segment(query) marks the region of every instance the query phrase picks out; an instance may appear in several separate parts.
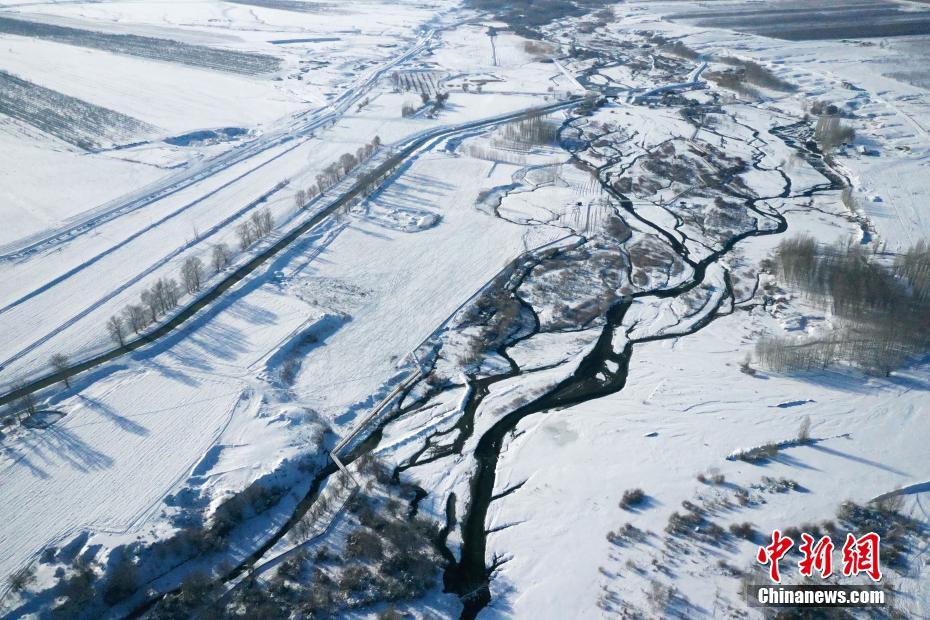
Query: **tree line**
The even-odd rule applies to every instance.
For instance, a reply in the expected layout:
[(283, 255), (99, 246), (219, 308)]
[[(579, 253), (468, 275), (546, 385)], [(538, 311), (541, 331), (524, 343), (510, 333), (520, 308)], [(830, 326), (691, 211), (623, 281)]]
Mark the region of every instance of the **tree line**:
[(829, 310), (842, 321), (842, 326), (828, 337), (766, 338), (756, 344), (756, 358), (766, 366), (778, 371), (824, 369), (842, 360), (870, 372), (885, 375), (904, 364), (909, 358), (930, 349), (930, 249), (924, 240), (897, 256), (893, 262), (881, 261), (877, 253), (860, 244), (848, 243), (829, 246), (818, 244), (812, 237), (803, 235), (782, 242), (776, 251), (774, 265), (780, 277), (787, 283), (801, 290), (808, 299)]
[[(141, 293), (137, 303), (130, 303), (120, 312), (112, 315), (106, 320), (105, 328), (111, 340), (120, 347), (124, 347), (131, 333), (138, 334), (178, 307), (181, 299), (185, 293), (193, 295), (200, 291), (208, 277), (208, 268), (200, 257), (192, 256), (184, 260), (179, 271), (180, 284), (174, 277), (161, 277)], [(327, 167), (317, 178), (318, 183), (305, 190), (299, 190), (296, 199), (299, 208), (303, 208), (307, 202), (343, 179), (365, 159), (370, 158), (381, 145), (380, 137), (375, 136), (372, 141), (359, 148), (355, 154), (347, 153), (340, 157), (339, 161)], [(360, 176), (357, 183), (340, 211), (344, 213), (373, 191), (398, 168), (402, 160), (395, 157)], [(239, 250), (243, 252), (270, 233), (274, 227), (273, 216), (267, 207), (255, 212), (236, 227)], [(37, 403), (32, 393), (26, 393), (11, 405), (11, 414), (3, 417), (3, 424), (8, 425), (23, 421), (37, 411)], [(223, 271), (233, 260), (235, 251), (223, 242), (212, 245), (209, 262), (210, 275)], [(69, 357), (57, 352), (48, 362), (56, 374), (70, 369)], [(14, 386), (14, 391), (24, 390), (25, 384), (19, 383)], [(65, 377), (61, 380), (70, 388), (70, 378)]]
[(311, 184), (308, 188), (298, 190), (295, 195), (295, 204), (298, 209), (302, 209), (311, 201), (341, 181), (353, 171), (359, 164), (372, 156), (380, 147), (382, 143), (380, 137), (376, 135), (370, 142), (358, 148), (355, 153), (344, 153), (337, 161), (330, 164), (321, 171), (316, 177), (316, 184)]
[[(174, 278), (166, 276), (158, 279), (147, 289), (141, 292), (138, 303), (133, 303), (126, 306), (121, 313), (112, 315), (107, 321), (106, 328), (111, 340), (121, 347), (126, 345), (126, 339), (130, 332), (138, 334), (176, 308), (184, 294), (194, 295), (201, 290), (207, 278), (207, 268), (199, 257), (191, 256), (184, 260), (179, 271), (180, 283)], [(241, 222), (236, 228), (240, 251), (245, 251), (256, 242), (270, 234), (274, 226), (273, 216), (267, 207), (253, 213), (248, 220)], [(223, 271), (233, 259), (233, 252), (226, 243), (218, 243), (211, 248), (210, 267), (213, 274)]]
[(854, 140), (856, 135), (854, 128), (844, 123), (838, 115), (834, 114), (823, 114), (818, 117), (814, 135), (815, 140), (823, 152), (830, 153), (842, 144), (851, 144)]
[(559, 125), (549, 120), (543, 113), (533, 113), (522, 119), (504, 125), (500, 133), (502, 141), (523, 148), (528, 148), (534, 146), (544, 146), (553, 144), (557, 138)]

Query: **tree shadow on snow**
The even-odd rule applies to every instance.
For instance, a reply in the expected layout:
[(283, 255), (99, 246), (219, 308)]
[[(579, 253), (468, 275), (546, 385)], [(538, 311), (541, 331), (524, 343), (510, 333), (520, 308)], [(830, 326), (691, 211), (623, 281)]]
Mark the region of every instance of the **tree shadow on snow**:
[(32, 463), (25, 451), (21, 450), (14, 446), (10, 445), (2, 447), (3, 454), (15, 465), (20, 465), (28, 469), (34, 477), (44, 480), (50, 478), (49, 474), (43, 469)]
[(121, 415), (112, 408), (98, 400), (87, 397), (79, 394), (78, 398), (84, 405), (100, 414), (117, 425), (121, 429), (136, 435), (143, 436), (147, 436), (149, 433), (148, 429), (142, 425), (128, 418)]
[(30, 446), (36, 455), (49, 460), (47, 456), (41, 453), (43, 449), (63, 460), (74, 469), (81, 472), (87, 472), (110, 468), (114, 462), (111, 457), (95, 449), (69, 429), (60, 426), (56, 426), (42, 432), (32, 435), (35, 440)]
[(863, 457), (858, 456), (820, 445), (812, 445), (812, 449), (845, 459), (874, 467), (900, 476), (911, 477), (911, 474)]

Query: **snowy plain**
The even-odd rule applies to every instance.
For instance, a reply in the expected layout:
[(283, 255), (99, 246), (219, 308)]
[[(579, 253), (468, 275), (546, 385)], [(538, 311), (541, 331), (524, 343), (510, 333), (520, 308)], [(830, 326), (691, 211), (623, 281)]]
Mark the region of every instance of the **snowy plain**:
[[(438, 352), (429, 369), (448, 390), (430, 398), (424, 381), (404, 398), (426, 402), (384, 425), (376, 452), (427, 491), (419, 511), (444, 523), (451, 492), (460, 519), (467, 514), (479, 442), (509, 414), (571, 377), (599, 340), (601, 322), (535, 334), (510, 347), (507, 354), (524, 373), (492, 384), (456, 454), (407, 468), (428, 442), (458, 425), (476, 379), (508, 371), (508, 361), (489, 351), (477, 364), (466, 359), (473, 332), (462, 317), (503, 270), (542, 245), (561, 250), (600, 239), (612, 202), (570, 154), (554, 147), (515, 156), (494, 127), (439, 141), (413, 156), (379, 191), (305, 235), (166, 338), (42, 393), (40, 407), (64, 414), (55, 424), (6, 436), (0, 457), (0, 488), (6, 500), (0, 537), (0, 575), (34, 564), (44, 548), (75, 540), (104, 559), (107, 549), (136, 539), (155, 540), (173, 532), (166, 498), (192, 492), (214, 505), (305, 452), (319, 422), (342, 436), (420, 362), (409, 355), (427, 339)], [(270, 208), (278, 228), (266, 245), (312, 216), (324, 201), (297, 209), (295, 190), (311, 185), (325, 166), (379, 136), (386, 154), (424, 133), (553, 102), (581, 90), (574, 76), (646, 90), (666, 86), (657, 68), (652, 83), (621, 65), (599, 68), (588, 60), (564, 58), (559, 65), (528, 51), (522, 38), (502, 31), (492, 63), (485, 22), (468, 23), (449, 3), (359, 3), (304, 13), (211, 2), (3, 3), (3, 14), (77, 28), (146, 35), (277, 56), (282, 64), (276, 76), (243, 76), (12, 35), (0, 35), (0, 69), (73, 97), (129, 115), (158, 129), (139, 143), (87, 151), (0, 115), (0, 160), (5, 206), (22, 215), (0, 234), (0, 335), (0, 388), (42, 375), (55, 352), (79, 359), (110, 346), (103, 322), (191, 255), (207, 260), (213, 243), (236, 244), (235, 226), (260, 206)], [(754, 489), (752, 507), (718, 512), (722, 525), (750, 519), (759, 531), (830, 518), (847, 498), (858, 502), (930, 481), (925, 455), (930, 374), (922, 363), (880, 379), (843, 369), (801, 377), (739, 372), (759, 335), (831, 328), (831, 316), (792, 295), (775, 311), (753, 302), (758, 267), (781, 240), (777, 235), (748, 238), (711, 267), (691, 298), (641, 299), (632, 304), (612, 348), (619, 353), (630, 337), (666, 337), (634, 345), (626, 384), (619, 393), (527, 416), (505, 438), (486, 520), (487, 560), (505, 558), (490, 578), (491, 601), (480, 617), (565, 618), (617, 615), (616, 600), (648, 610), (652, 580), (669, 582), (686, 595), (692, 617), (722, 617), (742, 611), (739, 583), (722, 563), (748, 569), (756, 546), (741, 541), (718, 551), (696, 546), (681, 560), (660, 547), (661, 528), (682, 502), (722, 503), (736, 486)], [(583, 122), (586, 131), (609, 126), (630, 139), (614, 152), (595, 137), (577, 160), (649, 176), (645, 157), (665, 145), (704, 144), (759, 164), (741, 178), (793, 232), (809, 232), (827, 244), (863, 235), (861, 223), (846, 212), (837, 191), (815, 193), (825, 179), (768, 132), (802, 118), (811, 99), (827, 99), (856, 114), (857, 142), (878, 149), (877, 157), (849, 150), (836, 159), (858, 198), (869, 233), (893, 252), (930, 235), (930, 216), (924, 203), (930, 142), (930, 99), (918, 75), (925, 41), (920, 35), (878, 46), (855, 41), (787, 41), (662, 18), (702, 3), (628, 2), (614, 6), (615, 21), (591, 30), (588, 42), (638, 40), (644, 30), (680, 39), (704, 55), (733, 55), (762, 62), (799, 88), (751, 102), (731, 98), (715, 131), (696, 130), (673, 111), (616, 98)], [(686, 188), (671, 184), (636, 202), (636, 212), (680, 242), (696, 260), (711, 256), (721, 243), (670, 203)], [(393, 87), (394, 72), (433, 75), (455, 86), (445, 110), (401, 117), (403, 104), (420, 105), (418, 92)], [(788, 449), (764, 466), (726, 459), (734, 450), (791, 439), (806, 416), (818, 443)], [(910, 617), (926, 615), (930, 602), (918, 548), (912, 574), (896, 575)], [(540, 325), (556, 325), (565, 313), (539, 273), (527, 279)], [(176, 146), (162, 139), (225, 126), (248, 130), (229, 142)], [(652, 534), (654, 542), (619, 548), (606, 538), (626, 521)], [(73, 225), (82, 218), (151, 194), (143, 206), (82, 230)], [(684, 281), (692, 272), (659, 266), (642, 274), (638, 289)], [(686, 329), (726, 306), (726, 271), (746, 298), (693, 334)], [(779, 495), (754, 488), (763, 476), (792, 479), (806, 491)], [(625, 489), (644, 488), (651, 504), (632, 514), (617, 506)], [(630, 218), (630, 245), (654, 249), (655, 230)], [(584, 18), (552, 24), (546, 34), (566, 45)], [(925, 522), (923, 491), (906, 495), (905, 511)], [(722, 474), (730, 487), (699, 483), (698, 473)], [(435, 593), (445, 613), (461, 604), (454, 595)], [(689, 208), (711, 212), (712, 199), (694, 195)], [(674, 579), (648, 570), (656, 562), (672, 563)], [(461, 553), (463, 533), (453, 527), (446, 543)], [(164, 197), (150, 190), (187, 180)], [(677, 79), (683, 83), (701, 69), (695, 62)], [(788, 176), (795, 197), (778, 197)], [(638, 290), (626, 281), (619, 294)]]

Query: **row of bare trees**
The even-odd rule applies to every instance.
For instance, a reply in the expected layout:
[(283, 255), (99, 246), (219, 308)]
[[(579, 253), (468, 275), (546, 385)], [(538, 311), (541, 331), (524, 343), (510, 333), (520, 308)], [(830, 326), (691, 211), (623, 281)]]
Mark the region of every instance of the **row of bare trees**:
[(376, 135), (370, 142), (358, 148), (355, 153), (345, 153), (336, 161), (327, 166), (316, 178), (316, 183), (305, 189), (298, 190), (295, 196), (295, 203), (298, 209), (302, 209), (309, 202), (341, 181), (364, 161), (371, 157), (380, 147), (382, 143), (380, 137)]
[(841, 145), (852, 143), (855, 138), (855, 130), (850, 126), (845, 124), (839, 116), (834, 114), (824, 114), (819, 117), (815, 129), (815, 139), (823, 152), (827, 153), (831, 152)]
[[(172, 277), (162, 277), (140, 294), (139, 302), (127, 305), (122, 312), (109, 317), (106, 322), (106, 330), (112, 341), (121, 347), (125, 346), (127, 337), (131, 333), (138, 334), (177, 307), (183, 294), (194, 295), (201, 290), (206, 279), (206, 267), (199, 257), (193, 256), (184, 260), (179, 273), (180, 283)], [(354, 153), (343, 154), (338, 161), (330, 165), (317, 178), (317, 184), (307, 189), (299, 190), (295, 199), (299, 208), (303, 208), (307, 202), (339, 182), (362, 162), (372, 156), (381, 145), (381, 137), (375, 136), (372, 141), (362, 146)], [(252, 213), (248, 220), (241, 222), (236, 228), (240, 251), (245, 251), (258, 241), (270, 234), (274, 227), (273, 216), (267, 207)], [(214, 274), (223, 271), (233, 259), (233, 252), (226, 243), (218, 243), (211, 248), (210, 266)], [(380, 174), (371, 171), (360, 179), (361, 195), (365, 195), (374, 189), (384, 176), (394, 171), (392, 167)], [(50, 364), (56, 373), (67, 371), (69, 367), (68, 358), (62, 354), (55, 354), (50, 360)], [(15, 407), (29, 415), (35, 411), (35, 402), (31, 394), (26, 394)], [(69, 380), (66, 376), (63, 381), (69, 387)]]
[(406, 72), (402, 73), (394, 72), (391, 75), (391, 80), (394, 92), (402, 92), (418, 91), (424, 93), (428, 93), (437, 91), (439, 87), (433, 73), (429, 72)]
[[(179, 271), (180, 283), (172, 277), (161, 277), (151, 287), (140, 294), (139, 302), (127, 305), (121, 313), (113, 315), (107, 320), (106, 329), (111, 339), (120, 347), (125, 346), (128, 333), (138, 334), (176, 308), (184, 294), (194, 295), (202, 289), (207, 277), (207, 268), (201, 258), (192, 256), (184, 260)], [(240, 250), (245, 251), (258, 240), (270, 234), (274, 226), (273, 217), (269, 209), (263, 208), (253, 213), (249, 219), (239, 224), (236, 229), (239, 240)], [(212, 247), (210, 258), (210, 268), (214, 274), (223, 271), (233, 259), (233, 252), (226, 243), (218, 243)]]
[(263, 208), (253, 213), (251, 217), (246, 221), (240, 223), (236, 228), (236, 232), (238, 237), (240, 250), (244, 251), (251, 247), (254, 243), (268, 235), (272, 230), (274, 225), (272, 216), (268, 208)]
[(747, 82), (766, 88), (779, 91), (790, 92), (797, 89), (794, 85), (779, 77), (771, 70), (755, 62), (730, 56), (725, 56), (719, 59), (721, 62), (737, 68), (737, 73), (741, 78)]
[(922, 241), (899, 255), (892, 264), (881, 262), (877, 254), (860, 244), (850, 243), (828, 246), (820, 245), (810, 236), (799, 236), (782, 242), (776, 252), (775, 265), (781, 278), (804, 293), (810, 300), (830, 310), (843, 323), (827, 338), (772, 338), (761, 340), (756, 347), (756, 357), (764, 365), (778, 371), (823, 369), (841, 360), (850, 362), (870, 372), (886, 375), (903, 364), (911, 357), (930, 349), (930, 248)]
[[(113, 342), (123, 348), (130, 331), (138, 334), (176, 308), (184, 294), (194, 295), (202, 289), (206, 279), (206, 269), (200, 257), (192, 256), (184, 260), (179, 271), (180, 283), (172, 277), (161, 277), (140, 294), (139, 302), (127, 305), (122, 312), (109, 317), (106, 322), (106, 330)], [(246, 249), (256, 240), (270, 233), (273, 228), (273, 220), (270, 211), (266, 208), (252, 214), (249, 220), (238, 227), (241, 249)], [(211, 266), (215, 274), (227, 267), (232, 259), (232, 253), (226, 243), (219, 243), (213, 246), (211, 253)], [(13, 406), (13, 410), (26, 417), (36, 412), (36, 402), (32, 394), (26, 393)], [(57, 352), (49, 359), (49, 365), (55, 373), (66, 373), (70, 368), (68, 356)], [(69, 376), (62, 374), (62, 380), (66, 387), (70, 387)], [(25, 385), (19, 384), (16, 389), (24, 389)]]
[(542, 146), (554, 143), (557, 137), (559, 127), (557, 123), (547, 119), (545, 114), (535, 113), (524, 118), (504, 125), (500, 133), (502, 141), (517, 148), (526, 148), (538, 145)]

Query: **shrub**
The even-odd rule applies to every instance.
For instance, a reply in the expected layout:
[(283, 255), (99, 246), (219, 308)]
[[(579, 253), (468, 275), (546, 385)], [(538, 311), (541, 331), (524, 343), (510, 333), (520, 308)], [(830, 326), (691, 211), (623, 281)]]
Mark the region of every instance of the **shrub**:
[(694, 529), (700, 525), (703, 520), (701, 516), (693, 513), (687, 512), (683, 515), (675, 511), (669, 518), (666, 532), (679, 535), (689, 535)]
[(619, 546), (629, 543), (641, 542), (646, 540), (646, 534), (641, 530), (630, 523), (626, 523), (617, 531), (612, 531), (607, 534), (608, 541)]
[(639, 488), (633, 488), (635, 489), (630, 489), (624, 492), (619, 505), (622, 509), (627, 510), (641, 505), (645, 502), (646, 496), (643, 490)]
[(794, 85), (778, 77), (769, 69), (755, 62), (727, 56), (719, 59), (724, 63), (738, 68), (736, 72), (743, 80), (756, 85), (774, 90), (789, 92), (797, 89)]
[(110, 605), (114, 605), (124, 600), (133, 594), (138, 587), (138, 571), (136, 565), (129, 559), (124, 556), (110, 570), (110, 575), (104, 588), (103, 596), (106, 603)]
[(72, 575), (59, 582), (59, 590), (63, 600), (54, 610), (55, 614), (64, 617), (75, 617), (86, 605), (92, 601), (94, 594), (93, 586), (96, 576), (91, 564), (84, 562), (77, 562)]
[(761, 480), (762, 482), (763, 488), (770, 492), (783, 493), (794, 490), (799, 490), (801, 487), (796, 481), (785, 478), (776, 479), (764, 475)]
[(755, 531), (753, 525), (747, 521), (740, 524), (736, 523), (731, 524), (728, 529), (733, 536), (750, 541), (752, 541), (755, 536)]
[(802, 420), (799, 428), (798, 435), (797, 439), (799, 444), (803, 445), (807, 444), (810, 440), (810, 416), (805, 416)]
[(378, 536), (366, 529), (359, 529), (349, 534), (347, 538), (345, 549), (346, 557), (351, 559), (362, 558), (373, 558), (381, 555), (383, 551), (383, 546), (381, 541)]
[(364, 566), (358, 565), (350, 565), (343, 570), (340, 575), (338, 581), (339, 588), (344, 591), (351, 592), (360, 592), (365, 589), (369, 580), (370, 573)]
[(801, 338), (796, 339), (766, 338), (757, 343), (756, 354), (762, 364), (779, 371), (823, 369), (838, 360), (847, 360), (868, 372), (886, 375), (899, 366), (910, 356), (918, 354), (930, 347), (930, 304), (923, 291), (930, 286), (930, 254), (919, 244), (910, 249), (890, 268), (883, 266), (859, 244), (819, 246), (812, 237), (797, 237), (781, 243), (774, 259), (780, 276), (814, 300), (820, 302), (844, 322), (833, 336), (823, 339)]
[(703, 484), (720, 485), (725, 482), (725, 476), (717, 471), (713, 470), (707, 475), (700, 473), (697, 476), (697, 480)]
[(280, 372), (280, 381), (286, 385), (292, 384), (295, 380), (300, 367), (299, 362), (295, 357), (288, 358), (282, 365)]
[(22, 592), (32, 585), (36, 580), (34, 567), (30, 565), (16, 571), (9, 576), (7, 580), (10, 588), (14, 592)]
[(769, 460), (777, 456), (779, 449), (779, 444), (773, 442), (764, 445), (749, 449), (744, 449), (735, 451), (728, 456), (728, 460), (740, 460), (751, 463), (756, 463)]

